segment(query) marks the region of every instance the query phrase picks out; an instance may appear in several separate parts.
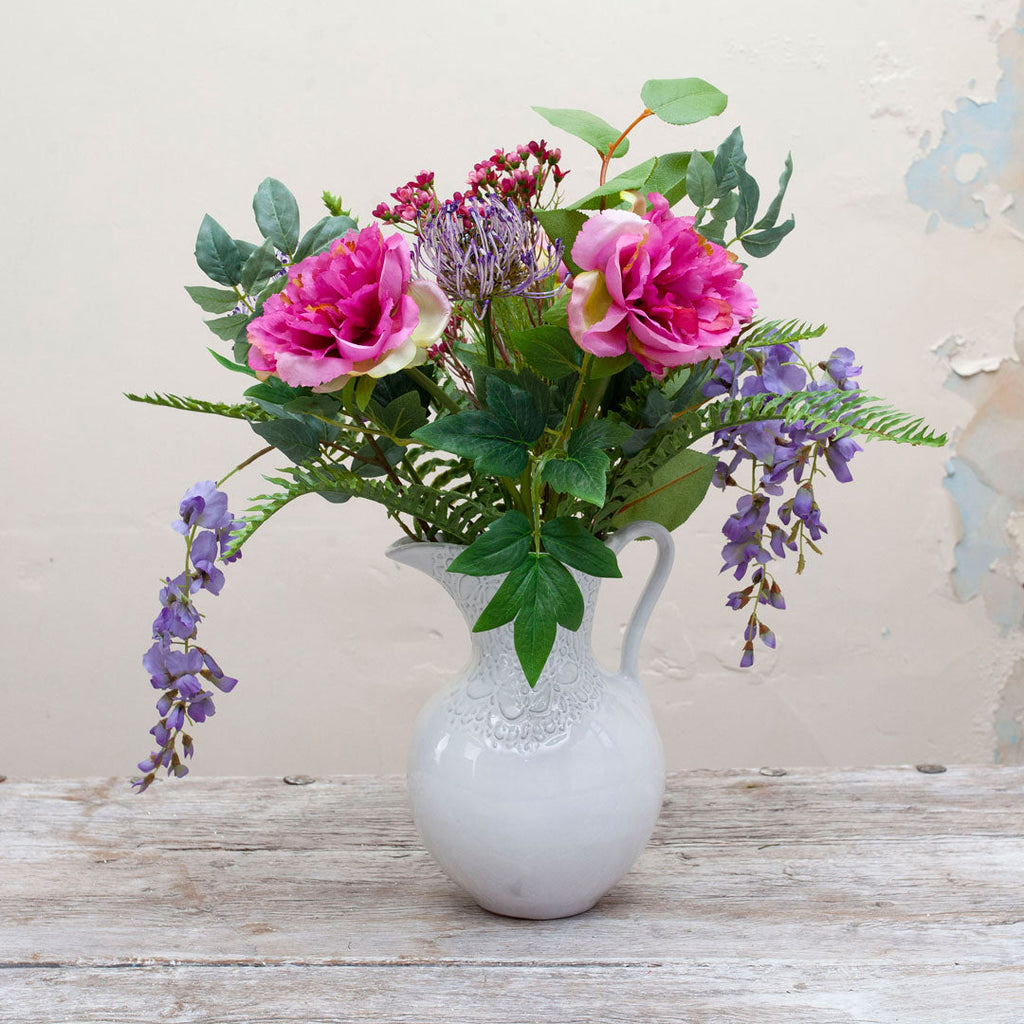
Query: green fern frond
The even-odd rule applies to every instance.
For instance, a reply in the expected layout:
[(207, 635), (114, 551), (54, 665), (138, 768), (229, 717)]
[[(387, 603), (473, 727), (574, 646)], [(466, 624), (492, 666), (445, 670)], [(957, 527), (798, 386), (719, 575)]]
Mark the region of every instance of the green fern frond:
[(599, 522), (607, 521), (660, 466), (702, 438), (722, 430), (754, 423), (777, 420), (790, 424), (801, 422), (812, 432), (836, 431), (868, 440), (883, 440), (905, 444), (940, 447), (946, 443), (946, 434), (938, 434), (926, 427), (922, 419), (894, 410), (875, 397), (860, 391), (832, 390), (812, 392), (794, 392), (784, 395), (761, 394), (738, 399), (713, 402), (678, 416), (671, 427), (621, 467), (615, 475), (610, 497), (598, 518)]
[(254, 403), (231, 404), (214, 402), (170, 394), (137, 395), (132, 393), (125, 393), (125, 397), (131, 401), (185, 411), (205, 413), (230, 418), (256, 422), (268, 420), (271, 416)]
[(821, 391), (799, 391), (783, 395), (763, 394), (710, 403), (678, 417), (670, 433), (675, 442), (682, 442), (681, 447), (689, 447), (694, 441), (723, 429), (771, 420), (781, 420), (788, 424), (802, 422), (814, 433), (834, 429), (869, 440), (883, 440), (898, 443), (939, 447), (946, 443), (946, 435), (936, 433), (925, 426), (922, 418), (899, 412), (879, 399), (860, 390), (848, 391), (832, 389)]
[(442, 491), (430, 486), (409, 484), (400, 493), (390, 481), (363, 478), (338, 465), (306, 465), (287, 470), (288, 476), (265, 479), (281, 489), (276, 493), (256, 496), (243, 519), (244, 525), (232, 538), (231, 552), (237, 550), (269, 519), (293, 500), (310, 493), (331, 493), (363, 498), (384, 505), (391, 514), (404, 514), (424, 522), (453, 541), (468, 544), (500, 515), (498, 511), (456, 493)]
[(814, 325), (795, 319), (786, 321), (778, 320), (768, 321), (754, 320), (738, 340), (739, 347), (746, 349), (760, 347), (769, 347), (782, 344), (790, 345), (820, 337), (825, 334), (827, 328), (825, 324)]

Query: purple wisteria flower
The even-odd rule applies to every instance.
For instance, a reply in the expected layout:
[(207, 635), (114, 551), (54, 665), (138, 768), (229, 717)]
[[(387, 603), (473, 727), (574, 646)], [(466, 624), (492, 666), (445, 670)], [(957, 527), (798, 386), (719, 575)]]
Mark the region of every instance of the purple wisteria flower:
[[(186, 570), (173, 579), (166, 577), (159, 596), (161, 609), (153, 623), (154, 642), (141, 659), (153, 688), (162, 691), (156, 706), (161, 719), (150, 730), (157, 747), (137, 767), (144, 774), (131, 782), (139, 793), (150, 787), (161, 767), (169, 776), (182, 777), (189, 772), (183, 761), (194, 754), (193, 739), (184, 729), (189, 725), (202, 722), (216, 713), (210, 685), (225, 693), (233, 689), (238, 680), (225, 676), (214, 658), (194, 640), (202, 617), (193, 604), (192, 595), (203, 589), (217, 596), (224, 584), (224, 573), (215, 565), (218, 556), (225, 562), (241, 557), (239, 551), (224, 557), (236, 529), (242, 524), (228, 511), (228, 498), (212, 481), (204, 481), (189, 489), (183, 497), (174, 529), (186, 536), (187, 552)], [(181, 752), (176, 749), (180, 738)]]
[(452, 298), (473, 302), (478, 318), (485, 314), (492, 299), (499, 296), (550, 297), (562, 287), (544, 288), (541, 283), (555, 273), (562, 259), (562, 241), (550, 242), (532, 214), (495, 195), (464, 197), (461, 202), (447, 201), (422, 225), (415, 251), (416, 263), (433, 273), (440, 288)]
[[(785, 558), (788, 551), (798, 553), (797, 573), (805, 568), (804, 546), (818, 552), (816, 543), (826, 531), (813, 490), (814, 478), (828, 469), (840, 483), (852, 480), (848, 463), (861, 448), (852, 437), (835, 429), (813, 430), (803, 421), (789, 423), (777, 418), (719, 430), (711, 453), (720, 457), (712, 483), (720, 488), (738, 487), (745, 491), (724, 526), (723, 571), (732, 570), (737, 581), (745, 578), (753, 565), (749, 586), (729, 594), (725, 604), (736, 611), (754, 603), (745, 629), (741, 667), (749, 667), (754, 660), (754, 640), (758, 638), (769, 648), (775, 648), (775, 634), (758, 618), (761, 606), (785, 609), (784, 598), (771, 572), (771, 562)], [(795, 342), (746, 349), (740, 347), (720, 360), (711, 379), (703, 386), (704, 396), (741, 399), (763, 394), (783, 396), (797, 391), (858, 390), (855, 378), (862, 372), (851, 349), (839, 348), (817, 366), (826, 375), (817, 381)], [(772, 499), (783, 497), (790, 482), (798, 485), (795, 493), (776, 507), (777, 522), (771, 519)]]

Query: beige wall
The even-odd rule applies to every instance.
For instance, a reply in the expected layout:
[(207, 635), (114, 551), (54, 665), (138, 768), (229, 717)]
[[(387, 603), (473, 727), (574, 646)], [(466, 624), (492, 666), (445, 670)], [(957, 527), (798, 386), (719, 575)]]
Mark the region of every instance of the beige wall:
[[(635, 138), (636, 155), (714, 144), (738, 122), (744, 127), (751, 170), (769, 188), (790, 148), (796, 168), (788, 200), (799, 226), (774, 257), (748, 271), (765, 315), (829, 321), (831, 344), (852, 346), (865, 363), (864, 384), (958, 438), (946, 452), (873, 447), (854, 461), (855, 484), (821, 486), (827, 554), (785, 587), (790, 609), (774, 618), (781, 647), (750, 672), (737, 669), (742, 618), (722, 607), (731, 579), (719, 575), (720, 523), (732, 508), (717, 492), (677, 536), (678, 566), (649, 632), (641, 661), (672, 766), (1022, 760), (1017, 734), (1023, 698), (1018, 486), (1012, 469), (1024, 460), (1014, 330), (1021, 295), (1021, 222), (1014, 203), (1021, 135), (1013, 101), (999, 95), (1017, 69), (1016, 0), (678, 3), (533, 5), (184, 2), (156, 6), (114, 0), (105, 4), (52, 3), (9, 10), (1, 43), (5, 297), (0, 600), (0, 774), (128, 774), (147, 750), (155, 696), (141, 667), (160, 576), (177, 571), (183, 551), (168, 525), (188, 484), (221, 474), (258, 447), (244, 425), (128, 404), (121, 391), (160, 390), (233, 400), (240, 383), (205, 354), (211, 340), (181, 285), (202, 282), (191, 257), (196, 227), (207, 210), (239, 235), (251, 234), (250, 195), (268, 173), (294, 189), (311, 224), (322, 188), (338, 191), (364, 219), (392, 187), (427, 166), (451, 189), (492, 148), (543, 136), (562, 144), (574, 192), (596, 179), (594, 158), (532, 115), (529, 104), (587, 107), (620, 124), (632, 118), (645, 77), (704, 76), (731, 96), (719, 121), (687, 130), (645, 123)], [(383, 559), (395, 531), (376, 508), (305, 501), (264, 529), (206, 609), (205, 640), (240, 685), (196, 733), (198, 773), (399, 771), (417, 706), (460, 665), (468, 646), (463, 625), (432, 583)], [(609, 663), (650, 552), (634, 549), (624, 560), (629, 580), (606, 588), (599, 650)], [(234, 508), (262, 486), (252, 471), (231, 484)], [(976, 134), (981, 157), (960, 158)], [(970, 533), (957, 550), (962, 515)]]

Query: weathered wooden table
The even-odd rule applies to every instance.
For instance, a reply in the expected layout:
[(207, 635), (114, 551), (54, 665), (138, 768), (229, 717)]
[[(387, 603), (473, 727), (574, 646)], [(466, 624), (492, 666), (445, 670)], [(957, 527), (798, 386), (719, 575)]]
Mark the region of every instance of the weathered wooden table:
[(443, 877), (417, 843), (399, 778), (336, 777), (293, 786), (276, 779), (186, 780), (134, 796), (121, 781), (5, 781), (0, 790), (0, 1020), (7, 1024), (67, 1022), (237, 1022), (243, 1024), (338, 1022), (741, 1022), (745, 1024), (861, 1022), (1022, 1024), (1024, 1020), (1024, 768), (971, 767), (929, 774), (909, 768), (673, 773), (661, 821), (637, 868), (591, 912), (575, 919), (538, 923), (499, 918), (480, 910)]

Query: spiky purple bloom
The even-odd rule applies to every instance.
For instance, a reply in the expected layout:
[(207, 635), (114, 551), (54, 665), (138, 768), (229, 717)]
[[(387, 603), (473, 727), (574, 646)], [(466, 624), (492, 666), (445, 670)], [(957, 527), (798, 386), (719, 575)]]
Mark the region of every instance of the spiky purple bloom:
[(441, 289), (452, 298), (473, 302), (478, 317), (485, 314), (492, 299), (499, 296), (550, 297), (562, 287), (544, 288), (541, 283), (555, 273), (561, 261), (563, 246), (560, 240), (551, 242), (530, 213), (495, 195), (464, 197), (460, 203), (448, 201), (422, 225), (415, 252), (417, 267), (423, 266), (432, 273)]
[[(161, 610), (153, 624), (154, 642), (141, 659), (152, 686), (162, 692), (156, 704), (161, 719), (149, 730), (158, 748), (137, 765), (143, 775), (131, 783), (140, 793), (149, 787), (161, 767), (171, 776), (182, 777), (189, 772), (181, 759), (193, 756), (192, 737), (183, 731), (188, 724), (202, 722), (216, 713), (211, 691), (205, 688), (206, 682), (228, 693), (238, 681), (225, 675), (211, 655), (194, 642), (201, 616), (193, 604), (192, 595), (203, 589), (216, 596), (223, 588), (224, 574), (215, 564), (219, 554), (223, 561), (233, 561), (239, 553), (223, 558), (224, 552), (230, 546), (233, 532), (240, 524), (227, 509), (228, 498), (209, 480), (191, 487), (183, 498), (174, 528), (186, 536), (188, 555), (187, 570), (173, 579), (166, 577), (160, 593)], [(176, 749), (181, 739), (181, 755)]]

